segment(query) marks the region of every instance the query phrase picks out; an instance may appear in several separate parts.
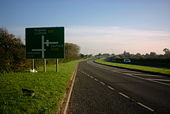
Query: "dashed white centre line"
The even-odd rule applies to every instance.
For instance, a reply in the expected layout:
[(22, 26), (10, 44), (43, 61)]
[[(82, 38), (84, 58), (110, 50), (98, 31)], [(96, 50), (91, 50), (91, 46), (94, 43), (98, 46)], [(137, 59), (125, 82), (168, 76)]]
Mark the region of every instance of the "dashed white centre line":
[(98, 81), (98, 79), (94, 78), (95, 81)]
[(137, 104), (153, 112), (155, 111), (151, 108), (139, 102), (137, 102)]
[(112, 90), (116, 90), (110, 86), (106, 86), (110, 89)]
[(130, 97), (120, 92), (119, 93), (119, 94), (128, 99), (130, 99)]
[[(127, 73), (128, 72), (123, 73), (121, 72), (115, 71), (108, 69), (102, 68), (102, 69), (114, 72), (120, 73), (131, 76), (137, 78), (147, 80), (148, 80), (150, 79), (141, 78), (143, 77), (137, 77), (133, 75), (135, 74)], [(134, 101), (135, 102), (142, 107), (152, 112), (154, 112), (154, 109), (151, 108), (139, 102), (136, 102), (136, 101), (132, 99)], [(89, 75), (90, 78), (94, 78), (94, 80), (99, 82), (99, 83), (103, 85), (107, 85), (108, 84), (103, 83), (105, 82), (100, 81), (92, 76)], [(117, 93), (124, 97), (128, 99), (131, 99), (130, 97), (125, 94), (121, 92), (119, 92)], [(114, 88), (108, 85), (109, 86), (106, 87), (110, 88), (108, 89), (115, 90)], [(161, 84), (168, 85), (170, 84), (167, 84), (159, 82)], [(150, 81), (157, 82), (158, 84), (157, 80), (155, 81), (155, 80), (151, 80)], [(83, 73), (87, 75), (89, 74)]]
[(100, 81), (101, 84), (104, 85), (106, 84)]
[(132, 74), (128, 73), (122, 73), (126, 75), (132, 76)]

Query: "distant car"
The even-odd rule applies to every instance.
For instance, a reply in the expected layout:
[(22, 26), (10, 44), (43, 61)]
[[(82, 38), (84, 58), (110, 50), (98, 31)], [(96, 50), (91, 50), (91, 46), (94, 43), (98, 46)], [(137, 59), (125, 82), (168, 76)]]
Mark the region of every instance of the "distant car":
[(129, 59), (124, 59), (123, 62), (126, 63), (131, 63), (131, 60)]

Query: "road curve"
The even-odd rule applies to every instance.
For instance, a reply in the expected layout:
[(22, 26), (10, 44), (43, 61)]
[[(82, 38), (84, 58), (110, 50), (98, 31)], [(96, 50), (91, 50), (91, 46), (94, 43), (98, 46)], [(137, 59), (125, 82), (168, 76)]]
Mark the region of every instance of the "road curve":
[(168, 77), (157, 75), (153, 75), (145, 73), (116, 68), (98, 64), (94, 63), (90, 61), (84, 61), (80, 63), (78, 69), (76, 78), (71, 97), (67, 111), (68, 114), (170, 114), (170, 85), (169, 87), (170, 78)]

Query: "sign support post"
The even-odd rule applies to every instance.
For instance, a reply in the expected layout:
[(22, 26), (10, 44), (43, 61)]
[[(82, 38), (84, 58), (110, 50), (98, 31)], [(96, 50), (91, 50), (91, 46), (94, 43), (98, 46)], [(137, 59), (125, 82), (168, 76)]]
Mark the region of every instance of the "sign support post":
[(34, 70), (35, 62), (34, 64), (34, 59), (32, 59), (32, 70)]
[(59, 71), (58, 59), (56, 59), (56, 72), (60, 72)]
[(44, 72), (46, 72), (46, 59), (44, 59)]

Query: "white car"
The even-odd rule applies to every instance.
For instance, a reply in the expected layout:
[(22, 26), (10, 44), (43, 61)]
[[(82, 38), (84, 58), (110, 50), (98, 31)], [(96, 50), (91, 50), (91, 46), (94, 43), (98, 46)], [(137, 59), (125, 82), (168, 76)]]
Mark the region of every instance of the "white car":
[(131, 60), (129, 59), (124, 59), (123, 62), (126, 63), (131, 63)]

